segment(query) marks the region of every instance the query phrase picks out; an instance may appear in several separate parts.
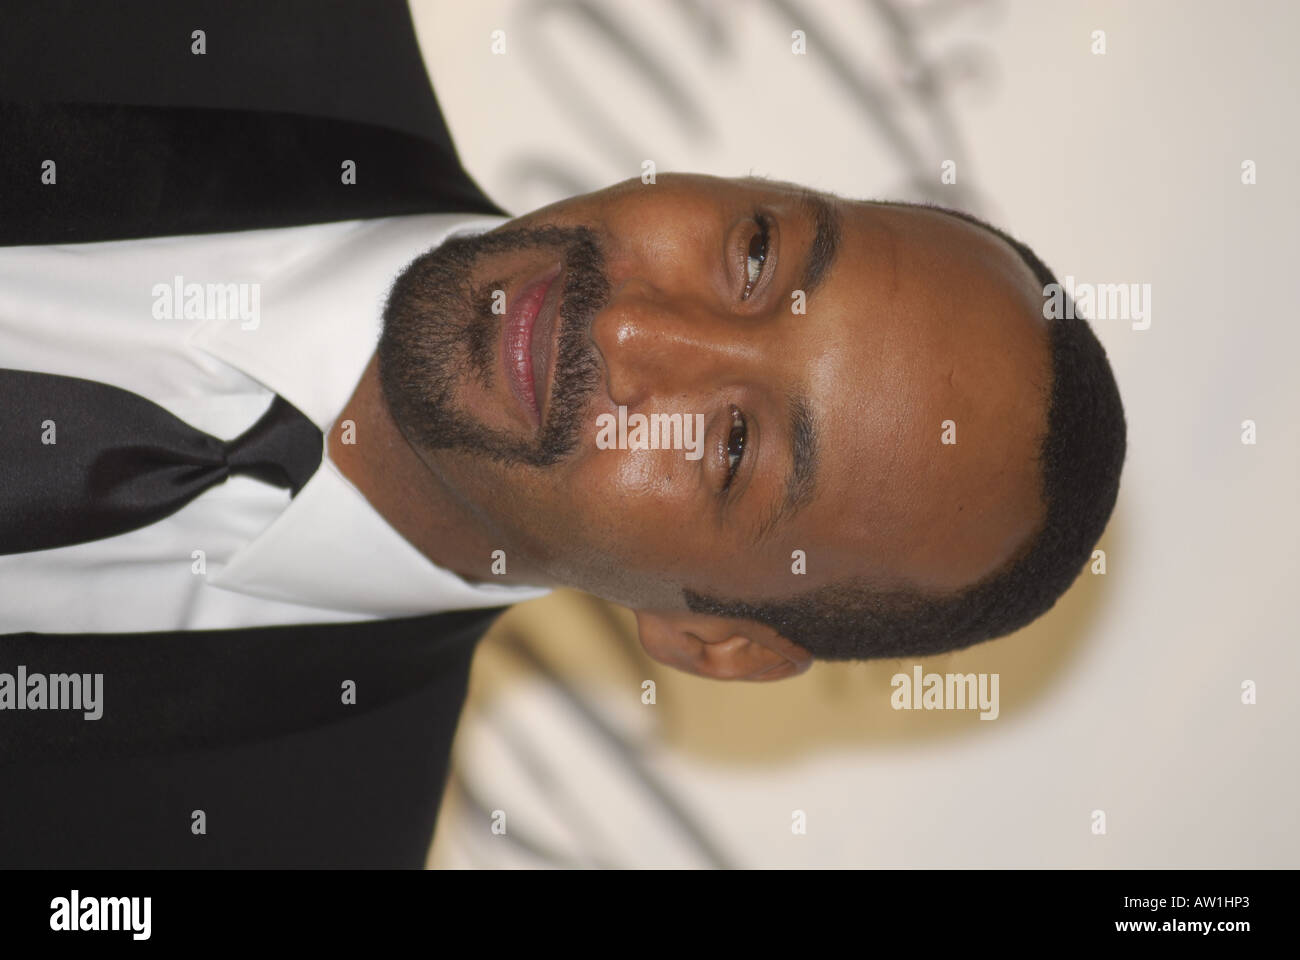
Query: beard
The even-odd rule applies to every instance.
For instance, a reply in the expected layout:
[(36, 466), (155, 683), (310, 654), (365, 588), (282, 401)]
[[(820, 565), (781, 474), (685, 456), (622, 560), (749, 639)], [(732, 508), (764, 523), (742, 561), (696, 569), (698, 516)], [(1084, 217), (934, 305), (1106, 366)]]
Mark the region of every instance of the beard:
[[(541, 227), (453, 237), (411, 262), (394, 283), (383, 312), (383, 327), (377, 351), (379, 379), (390, 414), (409, 443), (418, 449), (469, 451), (508, 465), (523, 464), (539, 467), (555, 464), (575, 449), (587, 400), (600, 381), (600, 369), (590, 336), (592, 320), (608, 301), (610, 292), (603, 255), (594, 232), (586, 227)], [(505, 288), (504, 280), (473, 287), (473, 268), (486, 256), (524, 250), (552, 251), (562, 256), (565, 278), (557, 321), (559, 328), (550, 403), (536, 441), (526, 441), (470, 417), (454, 403), (457, 385), (470, 376), (489, 389), (497, 375), (496, 349), (502, 317), (491, 312), (493, 291)]]

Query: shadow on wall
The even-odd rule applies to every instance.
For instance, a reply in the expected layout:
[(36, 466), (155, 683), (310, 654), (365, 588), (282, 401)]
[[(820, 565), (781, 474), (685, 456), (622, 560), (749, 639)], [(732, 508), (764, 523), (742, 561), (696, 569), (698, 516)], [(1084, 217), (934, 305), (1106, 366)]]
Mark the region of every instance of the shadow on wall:
[[(606, 186), (605, 169), (639, 171), (645, 157), (708, 156), (735, 136), (732, 84), (739, 77), (755, 91), (790, 79), (792, 101), (811, 96), (834, 106), (854, 135), (848, 141), (833, 133), (841, 149), (873, 148), (862, 160), (876, 169), (886, 195), (935, 202), (977, 213), (988, 206), (967, 177), (941, 183), (936, 173), (942, 160), (965, 170), (967, 159), (952, 98), (959, 89), (967, 99), (992, 96), (998, 85), (996, 66), (980, 42), (948, 38), (949, 31), (979, 29), (1000, 18), (1000, 5), (990, 0), (949, 0), (927, 3), (874, 0), (803, 3), (796, 0), (758, 0), (724, 5), (711, 0), (680, 0), (652, 8), (630, 8), (622, 3), (581, 0), (537, 0), (515, 5), (505, 34), (528, 38), (518, 46), (527, 64), (526, 83), (542, 92), (569, 135), (495, 151), (493, 180), (510, 186), (502, 200), (520, 211)], [(802, 114), (783, 101), (769, 111), (791, 124)], [(601, 82), (592, 83), (593, 62), (602, 66)], [(756, 59), (754, 44), (764, 44)]]

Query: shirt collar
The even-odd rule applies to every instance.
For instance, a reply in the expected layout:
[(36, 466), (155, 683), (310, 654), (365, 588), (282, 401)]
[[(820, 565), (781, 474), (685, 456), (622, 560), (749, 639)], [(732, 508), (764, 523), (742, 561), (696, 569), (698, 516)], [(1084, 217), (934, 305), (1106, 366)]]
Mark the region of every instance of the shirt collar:
[[(276, 231), (275, 256), (248, 266), (260, 284), (260, 309), (256, 324), (236, 318), (211, 318), (193, 331), (190, 342), (284, 397), (327, 434), (353, 393), (379, 340), (384, 302), (393, 280), (410, 261), (454, 235), (483, 232), (505, 222), (507, 218), (460, 214), (437, 214), (336, 223)], [(402, 616), (513, 603), (548, 593), (545, 589), (494, 584), (473, 584), (433, 563), (401, 536), (335, 466), (326, 452), (320, 468), (273, 522), (207, 578), (210, 585), (256, 596), (371, 616)], [(249, 237), (269, 231), (251, 231), (231, 238)]]

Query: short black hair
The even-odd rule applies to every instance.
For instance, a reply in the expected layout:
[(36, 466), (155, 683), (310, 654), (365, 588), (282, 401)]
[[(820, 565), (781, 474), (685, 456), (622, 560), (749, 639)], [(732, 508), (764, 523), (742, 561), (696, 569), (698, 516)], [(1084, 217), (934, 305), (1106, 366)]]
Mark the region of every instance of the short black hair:
[[(926, 656), (958, 650), (1017, 630), (1050, 609), (1087, 564), (1113, 510), (1126, 451), (1126, 421), (1118, 388), (1105, 351), (1086, 320), (1067, 309), (1066, 318), (1049, 321), (1051, 380), (1046, 430), (1038, 452), (1046, 519), (1018, 553), (984, 578), (953, 593), (931, 594), (907, 590), (882, 591), (860, 582), (839, 582), (784, 600), (762, 603), (724, 600), (683, 589), (685, 600), (691, 612), (762, 622), (822, 660), (855, 660)], [(942, 212), (986, 229), (1013, 247), (1044, 288), (1058, 281), (1029, 247), (972, 215), (930, 204), (902, 204)]]

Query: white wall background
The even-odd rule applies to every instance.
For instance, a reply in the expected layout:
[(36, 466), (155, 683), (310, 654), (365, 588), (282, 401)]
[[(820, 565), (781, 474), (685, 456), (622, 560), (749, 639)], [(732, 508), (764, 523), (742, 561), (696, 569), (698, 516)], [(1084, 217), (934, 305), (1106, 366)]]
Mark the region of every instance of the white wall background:
[[(1300, 750), (1297, 507), (1300, 473), (1296, 232), (1300, 6), (1285, 2), (919, 2), (590, 0), (608, 22), (604, 31), (571, 2), (413, 0), (412, 9), (429, 71), (468, 170), (513, 213), (638, 174), (647, 157), (664, 170), (773, 175), (860, 197), (928, 199), (973, 209), (1028, 242), (1062, 279), (1152, 284), (1151, 329), (1098, 320), (1127, 407), (1130, 446), (1117, 510), (1100, 545), (1109, 555), (1106, 576), (1085, 574), (1050, 614), (1017, 635), (923, 663), (927, 671), (1000, 673), (1001, 717), (889, 709), (890, 677), (912, 661), (825, 666), (778, 685), (723, 685), (660, 670), (629, 640), (628, 619), (564, 593), (512, 610), (480, 653), (457, 745), (457, 766), (429, 862), (438, 866), (695, 866), (1300, 867)], [(683, 95), (673, 103), (639, 69), (655, 63)], [(958, 186), (938, 183), (942, 160), (958, 160)], [(791, 30), (808, 31), (808, 54), (791, 55)], [(488, 810), (505, 810), (508, 834), (492, 835)], [(658, 681), (656, 705), (640, 703), (642, 679)], [(1242, 420), (1258, 423), (1257, 445), (1241, 444)], [(1256, 161), (1258, 184), (1241, 184), (1241, 161)], [(791, 811), (807, 812), (807, 835), (791, 834)], [(1258, 684), (1258, 704), (1240, 703), (1244, 680)], [(1106, 54), (1091, 54), (1092, 30), (1106, 31)], [(1094, 809), (1106, 811), (1107, 834), (1091, 833)], [(505, 30), (506, 54), (491, 53), (492, 30)]]

